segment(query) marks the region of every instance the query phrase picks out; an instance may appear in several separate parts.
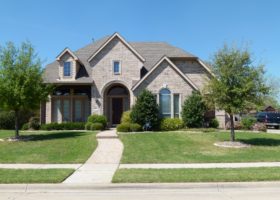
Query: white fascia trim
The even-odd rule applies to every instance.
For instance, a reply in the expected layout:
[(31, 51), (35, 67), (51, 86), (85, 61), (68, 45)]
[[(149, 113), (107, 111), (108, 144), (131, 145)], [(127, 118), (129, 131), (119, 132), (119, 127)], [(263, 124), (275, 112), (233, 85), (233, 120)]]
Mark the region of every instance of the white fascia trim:
[(134, 90), (150, 75), (165, 59), (178, 74), (182, 76), (181, 77), (191, 85), (194, 89), (199, 90), (197, 86), (184, 74), (181, 71), (167, 56), (163, 56), (154, 66), (136, 85), (132, 87), (132, 90)]
[(205, 70), (214, 77), (216, 76), (214, 74), (206, 64), (198, 58), (197, 61), (198, 61), (201, 66), (202, 64), (202, 68), (203, 66)]
[(116, 37), (118, 37), (132, 52), (143, 62), (146, 60), (132, 47), (129, 43), (125, 41), (125, 39), (116, 32), (117, 33), (115, 33), (100, 47), (88, 60), (89, 63), (103, 48), (107, 46), (107, 44), (108, 44)]
[(56, 58), (57, 61), (59, 61), (62, 56), (67, 52), (68, 53), (75, 59), (73, 60), (77, 60), (75, 61), (79, 60), (77, 56), (68, 48), (65, 48)]

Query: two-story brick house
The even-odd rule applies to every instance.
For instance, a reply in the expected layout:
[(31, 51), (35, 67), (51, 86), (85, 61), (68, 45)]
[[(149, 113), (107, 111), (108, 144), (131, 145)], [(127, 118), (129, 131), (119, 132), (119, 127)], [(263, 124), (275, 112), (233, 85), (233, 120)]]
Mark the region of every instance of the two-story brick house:
[[(114, 125), (119, 124), (122, 112), (130, 109), (134, 103), (139, 93), (146, 88), (154, 93), (160, 106), (160, 111), (163, 116), (170, 117), (180, 117), (181, 106), (186, 97), (190, 95), (193, 90), (201, 90), (212, 75), (210, 69), (197, 57), (179, 48), (170, 45), (164, 42), (128, 42), (121, 36), (117, 33), (96, 41), (74, 52), (67, 47), (58, 55), (55, 61), (46, 66), (44, 76), (45, 82), (55, 84), (57, 87), (53, 94), (50, 95), (50, 101), (41, 104), (41, 121), (44, 123), (70, 121), (85, 121), (90, 114), (103, 114), (107, 116), (110, 125)], [(224, 113), (218, 116), (222, 128), (224, 123)]]

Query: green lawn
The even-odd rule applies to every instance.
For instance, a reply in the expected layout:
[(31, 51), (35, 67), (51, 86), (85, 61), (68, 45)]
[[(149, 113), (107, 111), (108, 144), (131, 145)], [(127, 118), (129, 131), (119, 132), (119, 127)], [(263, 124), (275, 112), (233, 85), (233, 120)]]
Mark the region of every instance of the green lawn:
[(250, 162), (273, 161), (280, 161), (280, 135), (264, 133), (236, 133), (237, 140), (253, 145), (252, 147), (240, 149), (224, 148), (213, 146), (214, 142), (219, 141), (229, 140), (229, 133), (218, 132), (214, 133), (197, 133), (184, 131), (182, 132), (148, 133), (132, 134), (120, 134), (120, 138), (124, 144), (124, 151), (121, 163), (188, 163), (221, 162)]
[(0, 169), (0, 182), (1, 184), (12, 183), (60, 183), (75, 171), (72, 169)]
[(273, 181), (280, 180), (280, 167), (263, 167), (261, 168), (238, 168), (232, 169), (228, 168), (214, 169), (119, 169), (115, 174), (113, 178), (113, 183), (149, 183), (170, 182), (168, 183), (175, 182), (231, 182), (254, 181)]
[[(23, 132), (19, 134), (24, 135), (28, 135), (34, 138), (30, 141), (12, 142), (0, 142), (0, 163), (81, 163), (85, 162), (95, 149), (97, 145), (96, 132), (60, 131), (55, 132)], [(10, 131), (0, 130), (0, 138), (5, 138), (13, 136), (14, 132)]]

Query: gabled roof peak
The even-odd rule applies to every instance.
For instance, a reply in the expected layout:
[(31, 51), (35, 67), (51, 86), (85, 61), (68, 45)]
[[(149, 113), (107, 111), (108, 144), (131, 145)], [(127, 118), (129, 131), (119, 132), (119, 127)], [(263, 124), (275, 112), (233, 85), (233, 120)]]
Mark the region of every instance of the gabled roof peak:
[(144, 62), (145, 60), (129, 43), (117, 32), (115, 32), (112, 36), (108, 38), (106, 42), (95, 52), (89, 57), (88, 62), (90, 62), (100, 51), (110, 43), (113, 39), (117, 37), (118, 38), (135, 54), (140, 60)]
[(79, 60), (77, 56), (67, 47), (56, 57), (56, 59), (58, 62), (65, 53), (69, 53), (74, 59), (75, 60)]

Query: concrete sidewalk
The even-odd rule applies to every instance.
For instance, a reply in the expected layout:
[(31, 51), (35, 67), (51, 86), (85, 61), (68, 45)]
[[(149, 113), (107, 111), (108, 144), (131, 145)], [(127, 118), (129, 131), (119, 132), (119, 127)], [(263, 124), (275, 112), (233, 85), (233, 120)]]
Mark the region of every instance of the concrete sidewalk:
[(171, 164), (173, 163), (167, 164), (122, 164), (118, 167), (121, 169), (169, 169), (188, 168), (241, 168), (260, 167), (280, 167), (280, 162), (252, 162), (248, 163), (192, 163), (180, 164), (182, 163), (175, 164), (177, 163)]
[(118, 169), (123, 150), (123, 145), (116, 134), (116, 130), (112, 129), (112, 130), (103, 131), (97, 134), (98, 145), (96, 150), (84, 165), (83, 165), (62, 183), (72, 183), (70, 184), (79, 183), (88, 184), (101, 183), (105, 184), (106, 183), (110, 183), (116, 170)]

